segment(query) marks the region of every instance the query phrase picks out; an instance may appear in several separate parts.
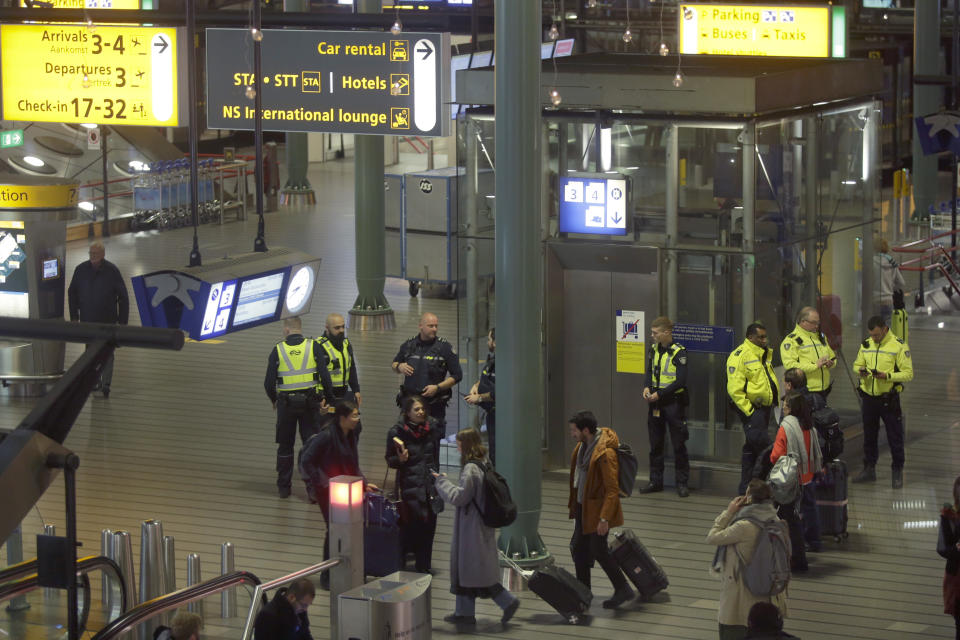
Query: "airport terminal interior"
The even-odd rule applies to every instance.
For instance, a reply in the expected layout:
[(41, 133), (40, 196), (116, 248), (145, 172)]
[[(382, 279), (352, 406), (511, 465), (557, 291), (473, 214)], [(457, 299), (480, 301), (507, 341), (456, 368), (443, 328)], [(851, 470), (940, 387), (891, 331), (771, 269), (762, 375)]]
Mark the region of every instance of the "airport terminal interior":
[[(910, 59), (902, 52), (912, 26), (912, 2), (860, 2), (849, 59), (708, 57), (657, 55), (664, 11), (637, 0), (637, 52), (628, 49), (622, 2), (578, 2), (580, 17), (562, 2), (545, 34), (542, 142), (541, 210), (525, 212), (541, 221), (542, 282), (511, 273), (542, 309), (542, 409), (539, 424), (498, 423), (498, 431), (540, 446), (539, 536), (554, 562), (573, 572), (567, 502), (571, 440), (566, 418), (588, 408), (632, 446), (640, 460), (639, 487), (647, 482), (647, 413), (639, 361), (654, 318), (665, 314), (689, 329), (691, 497), (678, 498), (668, 455), (665, 492), (623, 498), (624, 527), (633, 530), (665, 570), (670, 585), (648, 601), (634, 600), (613, 611), (600, 606), (614, 591), (598, 565), (592, 572), (594, 600), (587, 614), (572, 625), (505, 568), (501, 575), (522, 601), (517, 614), (505, 627), (492, 600), (478, 600), (476, 628), (464, 631), (443, 620), (454, 608), (449, 568), (453, 507), (440, 514), (434, 545), (430, 616), (433, 637), (706, 639), (717, 637), (719, 582), (708, 571), (715, 549), (704, 540), (715, 518), (736, 494), (743, 431), (725, 393), (726, 359), (752, 320), (764, 322), (775, 350), (805, 305), (819, 307), (824, 331), (839, 355), (830, 401), (841, 417), (845, 463), (853, 476), (862, 466), (863, 432), (852, 364), (866, 332), (873, 255), (884, 239), (904, 268), (914, 377), (902, 394), (907, 449), (903, 489), (891, 489), (890, 453), (882, 433), (876, 483), (850, 484), (847, 536), (824, 536), (822, 551), (808, 553), (809, 570), (790, 579), (784, 630), (804, 639), (950, 638), (955, 622), (942, 611), (943, 560), (936, 552), (939, 517), (960, 468), (959, 288), (949, 246), (951, 176), (946, 161), (925, 185), (930, 210), (914, 214), (903, 160), (910, 158)], [(448, 431), (481, 424), (482, 413), (462, 402), (486, 355), (485, 336), (498, 317), (495, 256), (497, 140), (490, 50), (460, 63), (453, 104), (449, 136), (380, 136), (384, 146), (384, 293), (394, 320), (349, 314), (358, 296), (358, 270), (369, 268), (369, 255), (361, 256), (355, 181), (370, 179), (369, 165), (358, 170), (356, 136), (324, 133), (288, 139), (274, 134), (266, 147), (265, 214), (258, 220), (252, 138), (202, 130), (198, 226), (190, 226), (185, 130), (114, 128), (103, 144), (79, 124), (4, 122), (0, 158), (12, 168), (0, 185), (68, 177), (81, 183), (79, 211), (38, 214), (36, 223), (18, 236), (22, 213), (0, 207), (1, 286), (22, 265), (41, 271), (30, 277), (31, 312), (17, 291), (23, 318), (59, 318), (61, 289), (96, 240), (123, 275), (130, 299), (130, 325), (148, 325), (137, 306), (137, 276), (184, 269), (198, 248), (204, 269), (230, 268), (253, 248), (262, 221), (268, 258), (320, 261), (302, 333), (318, 338), (330, 312), (348, 317), (362, 392), (360, 462), (366, 480), (391, 490), (396, 478), (386, 467), (387, 432), (397, 419), (397, 377), (390, 365), (401, 343), (416, 334), (422, 313), (437, 314), (440, 334), (455, 346), (465, 375), (447, 410)], [(79, 457), (76, 486), (78, 557), (100, 555), (105, 530), (129, 532), (134, 589), (141, 579), (141, 530), (163, 531), (175, 570), (164, 591), (188, 587), (188, 557), (201, 582), (220, 575), (227, 542), (236, 568), (271, 581), (320, 562), (326, 525), (295, 472), (292, 496), (277, 495), (275, 413), (263, 389), (268, 356), (282, 337), (281, 321), (210, 329), (198, 312), (181, 351), (118, 347), (111, 393), (91, 392), (63, 445)], [(67, 592), (37, 587), (0, 605), (0, 636), (25, 640), (67, 639)], [(37, 350), (39, 379), (17, 379), (18, 371), (0, 370), (0, 433), (18, 427), (57, 377), (84, 353), (84, 343), (67, 343), (64, 353)], [(0, 570), (38, 555), (38, 534), (66, 534), (65, 481), (60, 474), (0, 549)], [(253, 590), (238, 587), (193, 604), (204, 620), (203, 639), (241, 638)], [(96, 571), (90, 573), (82, 638), (92, 638), (119, 613)], [(308, 610), (313, 638), (331, 637), (330, 599), (321, 590)], [(103, 220), (100, 148), (110, 155), (110, 223)], [(575, 194), (579, 188), (603, 190), (610, 204), (600, 215)], [(172, 616), (164, 613), (120, 637), (146, 639)], [(461, 472), (456, 447), (447, 443), (441, 453), (441, 469), (453, 477)], [(868, 56), (869, 36), (885, 29), (890, 39)], [(637, 335), (619, 334), (625, 313), (639, 320)], [(560, 54), (579, 37), (586, 56)], [(40, 246), (44, 260), (27, 263), (26, 250)], [(25, 145), (8, 150), (8, 129)], [(694, 349), (699, 330), (714, 336)], [(305, 166), (296, 188), (281, 190)], [(0, 349), (19, 349), (24, 341), (8, 341)], [(15, 361), (2, 350), (0, 369)], [(145, 163), (166, 162), (157, 174)]]

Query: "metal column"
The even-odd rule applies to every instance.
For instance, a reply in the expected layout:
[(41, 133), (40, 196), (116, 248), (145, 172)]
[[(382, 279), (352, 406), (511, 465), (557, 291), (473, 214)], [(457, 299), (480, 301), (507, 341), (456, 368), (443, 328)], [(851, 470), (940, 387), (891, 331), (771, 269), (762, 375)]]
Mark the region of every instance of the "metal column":
[(677, 320), (678, 262), (678, 256), (675, 248), (678, 243), (678, 225), (679, 149), (679, 127), (675, 124), (670, 124), (667, 131), (666, 149), (665, 204), (665, 239), (664, 244), (666, 249), (665, 264), (665, 288), (663, 293), (665, 300), (666, 315), (672, 320)]
[(807, 282), (806, 298), (809, 304), (814, 304), (818, 301), (820, 291), (819, 287), (820, 257), (818, 250), (818, 239), (820, 235), (819, 222), (819, 205), (818, 192), (819, 188), (818, 171), (818, 121), (816, 115), (803, 119), (805, 147), (804, 151), (805, 213), (806, 239), (805, 246), (805, 274)]
[[(466, 156), (466, 177), (465, 220), (461, 230), (462, 238), (465, 243), (466, 285), (466, 347), (467, 367), (463, 382), (465, 388), (470, 389), (478, 379), (480, 337), (478, 324), (479, 290), (481, 284), (478, 275), (476, 235), (478, 231), (477, 208), (479, 204), (477, 200), (478, 183), (477, 128), (473, 119), (468, 117), (464, 120)], [(476, 426), (478, 414), (476, 407), (469, 405), (465, 412), (467, 419), (459, 421), (461, 425)]]
[[(914, 75), (934, 76), (940, 73), (940, 2), (918, 2), (915, 7), (914, 20), (914, 50), (913, 55)], [(937, 201), (937, 157), (924, 155), (914, 128), (911, 125), (912, 139), (912, 162), (915, 210), (918, 216), (926, 216), (931, 206)], [(941, 97), (943, 90), (942, 86), (913, 83), (913, 112), (915, 116), (923, 116), (937, 111), (942, 105)], [(868, 257), (865, 252), (864, 259), (865, 264)]]
[(496, 60), (496, 146), (497, 155), (496, 186), (497, 208), (496, 256), (498, 367), (497, 401), (498, 419), (498, 466), (511, 485), (518, 508), (518, 520), (502, 530), (498, 546), (509, 555), (519, 552), (523, 561), (543, 557), (547, 551), (538, 533), (541, 486), (541, 441), (543, 381), (542, 315), (543, 259), (540, 234), (541, 118), (540, 50), (541, 3), (497, 0), (495, 4)]
[[(286, 132), (286, 160), (288, 175), (287, 180), (282, 189), (279, 201), (281, 205), (316, 204), (316, 197), (307, 177), (307, 172), (309, 163), (308, 154), (308, 134), (301, 132)], [(288, 12), (309, 12), (309, 7), (305, 0), (283, 0), (283, 11)]]
[[(384, 146), (383, 135), (356, 135), (355, 140), (355, 218), (356, 274), (358, 295), (350, 313), (349, 328), (365, 330), (370, 329), (385, 330), (395, 328), (394, 313), (383, 293), (386, 267), (385, 262), (384, 165)], [(381, 0), (356, 0), (356, 12), (361, 13), (381, 13)]]
[(743, 324), (741, 328), (744, 332), (747, 326), (756, 320), (754, 304), (756, 258), (754, 253), (755, 233), (756, 146), (756, 126), (754, 122), (749, 122), (740, 134), (743, 173), (742, 180), (742, 203), (743, 207), (742, 228), (742, 260), (741, 264), (742, 282), (741, 292), (742, 300), (741, 312)]
[(878, 150), (879, 104), (874, 102), (866, 111), (863, 132), (863, 161), (861, 178), (863, 189), (863, 214), (861, 277), (862, 281), (861, 310), (861, 320), (864, 333), (868, 319), (875, 313), (873, 294), (875, 285), (873, 265), (874, 261), (874, 205), (880, 200), (877, 196), (879, 154)]

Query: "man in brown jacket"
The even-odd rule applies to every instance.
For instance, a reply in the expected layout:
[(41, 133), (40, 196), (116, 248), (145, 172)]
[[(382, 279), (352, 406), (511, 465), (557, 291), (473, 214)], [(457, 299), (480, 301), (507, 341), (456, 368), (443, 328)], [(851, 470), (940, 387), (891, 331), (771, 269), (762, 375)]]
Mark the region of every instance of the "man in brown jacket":
[(636, 596), (609, 551), (607, 536), (611, 527), (621, 526), (624, 521), (619, 495), (617, 447), (619, 443), (616, 433), (608, 428), (599, 428), (595, 416), (589, 411), (580, 411), (569, 419), (570, 436), (577, 442), (572, 455), (570, 477), (569, 518), (575, 520), (575, 528), (571, 542), (571, 550), (578, 580), (590, 589), (591, 583), (590, 571), (595, 559), (607, 575), (615, 589), (613, 596), (602, 603), (604, 608), (613, 609)]

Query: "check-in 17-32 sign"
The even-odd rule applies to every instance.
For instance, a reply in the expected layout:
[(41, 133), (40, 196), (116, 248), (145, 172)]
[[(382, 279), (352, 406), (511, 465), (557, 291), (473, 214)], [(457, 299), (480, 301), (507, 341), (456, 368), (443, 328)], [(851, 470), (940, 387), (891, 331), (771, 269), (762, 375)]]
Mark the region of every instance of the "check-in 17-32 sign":
[(207, 29), (207, 123), (210, 128), (249, 130), (254, 128), (254, 100), (247, 96), (249, 86), (261, 92), (263, 130), (433, 136), (448, 135), (450, 118), (443, 116), (443, 106), (449, 102), (449, 34), (352, 32), (301, 30), (264, 30), (261, 44), (262, 76), (257, 80), (252, 73), (253, 43), (248, 29)]
[(2, 120), (154, 126), (179, 126), (183, 120), (178, 100), (177, 29), (160, 28), (42, 24), (16, 25), (0, 25), (0, 78), (2, 82)]

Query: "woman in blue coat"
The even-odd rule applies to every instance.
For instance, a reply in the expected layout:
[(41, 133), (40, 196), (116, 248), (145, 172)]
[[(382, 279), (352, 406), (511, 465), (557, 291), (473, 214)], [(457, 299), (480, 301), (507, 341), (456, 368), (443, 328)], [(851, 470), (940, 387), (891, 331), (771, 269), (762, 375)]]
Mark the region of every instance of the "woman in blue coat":
[(492, 598), (503, 611), (501, 621), (505, 626), (520, 605), (520, 600), (499, 583), (499, 561), (495, 529), (485, 525), (479, 510), (484, 508), (483, 465), (487, 464), (487, 453), (478, 431), (471, 428), (458, 432), (456, 439), (462, 467), (459, 485), (448, 479), (445, 474), (435, 474), (437, 490), (444, 501), (456, 507), (450, 557), (450, 590), (456, 597), (456, 611), (443, 619), (456, 625), (475, 625), (475, 598), (480, 597)]

